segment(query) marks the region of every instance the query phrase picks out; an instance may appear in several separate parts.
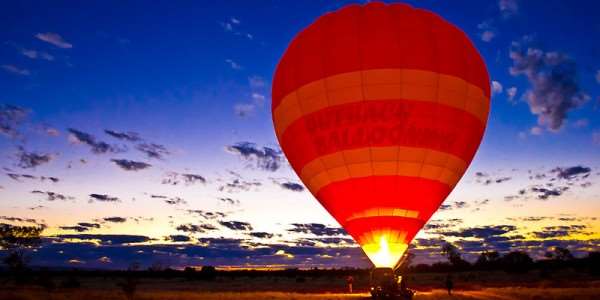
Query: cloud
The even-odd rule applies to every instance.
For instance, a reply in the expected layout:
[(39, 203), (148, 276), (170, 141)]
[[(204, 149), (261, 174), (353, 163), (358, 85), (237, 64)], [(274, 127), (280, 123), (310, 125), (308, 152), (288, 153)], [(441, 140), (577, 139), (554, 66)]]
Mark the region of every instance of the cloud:
[(10, 173), (6, 173), (7, 176), (12, 179), (16, 181), (21, 181), (21, 179), (28, 179), (35, 180), (39, 179), (40, 181), (44, 182), (47, 180), (51, 181), (52, 183), (56, 183), (60, 181), (60, 179), (56, 177), (48, 176), (40, 176), (38, 177), (33, 175), (27, 174)]
[(476, 183), (480, 183), (484, 185), (499, 184), (510, 180), (513, 178), (507, 176), (495, 177), (495, 178), (488, 174), (483, 172), (476, 172), (475, 175), (476, 179), (475, 180)]
[(60, 135), (60, 131), (58, 129), (51, 127), (47, 125), (43, 125), (39, 126), (39, 131), (47, 136), (56, 137)]
[(253, 237), (264, 239), (271, 239), (274, 235), (272, 233), (262, 232), (249, 232), (247, 234)]
[(509, 102), (514, 103), (515, 103), (514, 99), (516, 95), (518, 90), (517, 87), (513, 87), (515, 86), (508, 88), (506, 91), (508, 98), (507, 98)]
[(446, 204), (441, 204), (439, 208), (439, 210), (444, 211), (452, 209), (452, 205)]
[(164, 201), (164, 202), (170, 205), (174, 205), (187, 204), (187, 202), (183, 199), (179, 197), (171, 197), (173, 198), (169, 198), (165, 200)]
[(257, 107), (253, 104), (249, 103), (238, 103), (233, 106), (234, 113), (235, 115), (242, 118), (245, 118), (253, 115), (256, 108)]
[(47, 52), (34, 50), (28, 49), (21, 49), (21, 54), (31, 59), (43, 59), (49, 61), (53, 61), (55, 58)]
[(202, 183), (206, 183), (206, 181), (205, 177), (202, 176), (197, 174), (183, 173), (181, 176), (186, 184), (193, 184), (198, 182)]
[(297, 245), (308, 246), (315, 246), (318, 244), (322, 244), (327, 247), (336, 246), (345, 246), (352, 245), (352, 246), (356, 245), (355, 241), (351, 238), (329, 237), (322, 238), (305, 238), (297, 240), (296, 243)]
[(465, 208), (470, 206), (464, 201), (456, 201), (454, 202), (454, 206), (456, 209), (460, 209)]
[(537, 222), (541, 221), (550, 220), (554, 219), (554, 217), (546, 216), (528, 216), (526, 217), (511, 217), (507, 218), (508, 220), (518, 222)]
[(300, 184), (292, 182), (284, 182), (280, 184), (281, 187), (288, 190), (298, 192), (304, 191), (304, 186), (303, 186)]
[(485, 42), (489, 42), (494, 38), (496, 34), (496, 30), (492, 24), (493, 20), (489, 19), (477, 25), (477, 29), (478, 28), (480, 32), (480, 36), (481, 40)]
[(249, 231), (253, 230), (253, 229), (250, 223), (238, 221), (220, 221), (219, 224), (223, 226), (232, 230), (241, 231)]
[(498, 7), (503, 17), (507, 18), (512, 16), (518, 13), (518, 8), (519, 10), (518, 4), (516, 0), (499, 0), (498, 3)]
[(596, 131), (592, 133), (592, 142), (596, 145), (600, 145), (600, 131)]
[(197, 174), (187, 173), (168, 172), (162, 180), (162, 184), (179, 185), (177, 184), (183, 183), (186, 185), (192, 185), (198, 183), (205, 184), (207, 181), (205, 177)]
[(7, 72), (15, 74), (21, 76), (27, 76), (31, 75), (31, 73), (28, 69), (22, 68), (20, 68), (14, 65), (1, 65), (1, 68)]
[(183, 235), (170, 235), (166, 237), (165, 236), (165, 240), (173, 242), (188, 242), (192, 239), (190, 237)]
[(92, 229), (97, 229), (101, 227), (101, 225), (97, 223), (96, 223), (81, 222), (74, 226), (60, 226), (59, 228), (63, 230), (73, 230), (79, 232), (84, 232), (88, 231)]
[(481, 33), (481, 40), (486, 42), (490, 42), (495, 36), (495, 35), (494, 31), (488, 30), (486, 30)]
[(255, 162), (257, 168), (268, 171), (276, 171), (280, 168), (283, 161), (283, 155), (281, 151), (268, 147), (258, 147), (256, 144), (248, 142), (240, 142), (233, 145), (227, 146), (226, 150), (230, 153), (237, 155), (241, 158), (249, 162)]
[[(254, 115), (256, 111), (264, 107), (267, 98), (265, 95), (265, 89), (267, 84), (263, 78), (259, 76), (252, 76), (248, 78), (250, 88), (252, 91), (250, 95), (252, 101), (243, 103), (237, 103), (233, 106), (233, 110), (235, 115), (241, 118), (246, 118)], [(232, 67), (235, 67), (232, 62)]]
[(105, 129), (104, 132), (109, 135), (120, 140), (122, 140), (130, 142), (136, 142), (141, 141), (141, 138), (138, 133), (134, 132), (119, 132), (111, 130)]
[(145, 169), (151, 167), (151, 165), (147, 163), (124, 159), (111, 159), (112, 163), (113, 162), (122, 169), (128, 171), (136, 171)]
[(123, 217), (119, 217), (115, 216), (116, 217), (105, 217), (101, 220), (108, 222), (113, 223), (123, 223), (127, 221), (127, 219)]
[(69, 196), (59, 193), (48, 191), (33, 190), (31, 193), (45, 195), (47, 201), (51, 201), (60, 200), (64, 201), (67, 200), (74, 200), (75, 198), (71, 196)]
[(50, 32), (45, 32), (47, 33), (38, 33), (34, 36), (38, 39), (51, 44), (57, 47), (65, 49), (68, 49), (73, 47), (71, 43), (66, 42), (63, 38), (63, 37), (58, 34)]
[(28, 117), (29, 113), (27, 109), (21, 107), (8, 104), (0, 104), (0, 134), (1, 134), (9, 138), (16, 138), (20, 136), (18, 129), (19, 125)]
[(551, 173), (555, 173), (558, 179), (572, 180), (580, 177), (584, 179), (590, 176), (591, 172), (591, 168), (579, 165), (578, 166), (568, 167), (564, 168), (560, 167), (555, 168), (551, 170)]
[(545, 239), (549, 238), (566, 237), (570, 235), (578, 233), (582, 233), (586, 226), (584, 225), (571, 225), (569, 226), (550, 226), (544, 227), (542, 231), (537, 231), (532, 233), (535, 237)]
[(267, 84), (265, 79), (263, 77), (259, 76), (250, 76), (248, 79), (250, 87), (253, 89), (260, 89), (265, 88)]
[(561, 187), (549, 188), (537, 186), (533, 186), (530, 190), (538, 195), (535, 196), (540, 200), (546, 200), (552, 197), (556, 197), (560, 196), (566, 191), (570, 188), (568, 187)]
[(266, 99), (265, 95), (261, 94), (262, 93), (253, 92), (251, 95), (251, 97), (254, 103), (258, 105), (263, 105)]
[(496, 94), (502, 93), (503, 89), (503, 87), (501, 83), (497, 81), (492, 81), (492, 91), (495, 95)]
[(55, 57), (48, 53), (44, 51), (40, 51), (32, 49), (27, 49), (15, 43), (11, 42), (7, 42), (4, 44), (6, 44), (13, 47), (22, 55), (29, 58), (34, 60), (39, 59), (41, 59), (49, 61), (54, 61)]
[(213, 211), (195, 210), (187, 210), (186, 213), (197, 215), (207, 220), (211, 220), (219, 218), (223, 218), (226, 217), (226, 214), (222, 212)]
[[(252, 188), (254, 188), (258, 187), (262, 185), (260, 182), (256, 181), (249, 181), (237, 179), (233, 179), (232, 181), (218, 187), (218, 191), (223, 191), (229, 193), (233, 193), (243, 191), (248, 191)], [(221, 198), (220, 200), (223, 201), (228, 202), (230, 201), (225, 201), (231, 198)]]
[(208, 231), (213, 231), (218, 229), (214, 226), (210, 224), (194, 224), (188, 223), (190, 224), (183, 224), (176, 227), (176, 230), (188, 233), (204, 233)]
[(98, 154), (103, 154), (108, 152), (115, 153), (123, 152), (125, 150), (119, 148), (115, 146), (102, 141), (97, 141), (93, 135), (71, 128), (67, 128), (70, 134), (69, 139), (72, 143), (79, 144), (84, 144), (90, 147), (93, 153)]
[(253, 39), (253, 35), (249, 33), (245, 33), (239, 30), (239, 25), (241, 24), (240, 20), (234, 17), (233, 17), (228, 20), (224, 22), (219, 23), (224, 30), (226, 32), (230, 32), (234, 34), (234, 35), (243, 36), (251, 40)]
[(580, 119), (579, 119), (574, 122), (573, 125), (574, 128), (584, 128), (588, 126), (589, 124), (589, 120), (584, 118)]
[(34, 168), (41, 165), (48, 163), (54, 158), (54, 155), (45, 153), (31, 152), (26, 151), (23, 147), (19, 147), (16, 155), (18, 160), (17, 165), (23, 169)]
[(113, 234), (112, 234), (61, 234), (56, 237), (64, 241), (65, 240), (73, 240), (92, 241), (97, 242), (101, 245), (121, 245), (147, 242), (151, 240), (149, 237), (140, 235)]
[(438, 232), (445, 236), (456, 237), (468, 238), (472, 238), (487, 239), (493, 236), (503, 235), (507, 233), (515, 231), (517, 228), (513, 225), (496, 225), (494, 226), (486, 226), (466, 228), (456, 231), (446, 231)]
[(90, 198), (89, 201), (90, 202), (98, 201), (103, 202), (120, 202), (120, 199), (117, 197), (110, 196), (106, 194), (97, 194), (94, 193), (89, 195)]
[(163, 145), (158, 144), (154, 143), (141, 143), (136, 146), (136, 149), (141, 152), (145, 154), (148, 158), (159, 159), (163, 159), (165, 155), (169, 155), (170, 151)]
[(577, 71), (575, 62), (563, 53), (555, 52), (545, 52), (540, 49), (528, 47), (525, 51), (518, 42), (514, 42), (509, 55), (514, 64), (510, 69), (510, 73), (514, 76), (525, 75), (532, 86), (524, 95), (532, 113), (538, 117), (537, 123), (540, 127), (544, 127), (555, 132), (561, 128), (569, 112), (582, 106), (590, 97), (581, 91), (577, 81)]
[(537, 136), (542, 135), (543, 131), (543, 128), (539, 126), (534, 126), (530, 129), (529, 133), (532, 135)]
[(242, 68), (242, 66), (236, 62), (231, 59), (226, 59), (225, 61), (232, 69), (237, 70), (241, 70)]
[[(239, 200), (228, 197), (218, 197), (217, 200), (227, 203), (227, 204), (236, 205), (240, 204), (240, 202)], [(221, 187), (218, 189), (221, 190)], [(228, 191), (231, 192), (231, 190)]]
[(298, 223), (292, 223), (293, 228), (286, 230), (290, 232), (303, 233), (309, 233), (313, 234), (317, 236), (331, 236), (346, 235), (346, 232), (342, 228), (332, 227), (327, 226), (323, 224), (317, 223), (308, 223), (304, 224)]
[(45, 228), (47, 227), (44, 222), (44, 220), (39, 220), (31, 218), (25, 218), (10, 216), (0, 216), (0, 220), (16, 223), (29, 223), (37, 225), (42, 227)]
[(71, 231), (83, 232), (91, 230), (89, 229), (91, 228), (80, 226), (62, 226), (58, 227), (62, 230)]
[(27, 174), (22, 174), (10, 173), (6, 173), (7, 176), (16, 181), (20, 181), (21, 178), (30, 179), (37, 179), (37, 177), (33, 175)]

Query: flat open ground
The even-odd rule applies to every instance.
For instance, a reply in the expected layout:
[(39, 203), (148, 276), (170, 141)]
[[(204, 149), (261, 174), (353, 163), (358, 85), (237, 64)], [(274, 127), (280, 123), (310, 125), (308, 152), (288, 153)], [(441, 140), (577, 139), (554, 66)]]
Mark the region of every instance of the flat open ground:
[[(438, 289), (426, 292), (417, 292), (415, 299), (433, 299), (437, 300), (450, 299), (480, 299), (503, 300), (542, 299), (569, 299), (594, 300), (600, 298), (600, 288), (485, 288), (480, 290), (462, 291), (455, 291), (452, 296), (448, 296), (446, 291)], [(348, 294), (338, 293), (298, 293), (276, 292), (227, 292), (151, 291), (141, 291), (136, 294), (134, 299), (143, 300), (231, 300), (238, 299), (242, 300), (261, 299), (281, 300), (285, 299), (294, 300), (319, 300), (370, 299), (367, 293)], [(96, 299), (100, 300), (127, 299), (122, 292), (116, 289), (112, 290), (79, 289), (63, 291), (60, 290), (50, 293), (40, 289), (20, 289), (8, 291), (4, 290), (0, 296), (1, 300), (26, 300), (49, 299), (61, 300), (66, 299)]]
[[(31, 276), (31, 281), (25, 284), (16, 285), (12, 279), (0, 277), (0, 300), (75, 300), (79, 299), (90, 300), (134, 299), (141, 300), (232, 300), (269, 299), (273, 300), (286, 299), (330, 299), (334, 300), (349, 299), (369, 299), (367, 276), (356, 274), (354, 283), (357, 293), (351, 294), (345, 293), (345, 276), (219, 276), (213, 280), (200, 280), (177, 276), (166, 278), (131, 277), (135, 280), (133, 298), (127, 298), (123, 286), (129, 281), (126, 276), (111, 274), (101, 275), (80, 273), (75, 279), (80, 287), (68, 287), (64, 284), (75, 276), (55, 275), (46, 276), (43, 282), (40, 275)], [(454, 275), (455, 289), (450, 297), (443, 288), (445, 274), (437, 273), (414, 274), (409, 276), (409, 287), (418, 291), (414, 299), (490, 299), (494, 300), (549, 299), (600, 299), (600, 279), (579, 273), (564, 270), (550, 278), (542, 278), (535, 272), (518, 275), (510, 275), (503, 272), (467, 272)], [(53, 282), (50, 286), (42, 283)]]

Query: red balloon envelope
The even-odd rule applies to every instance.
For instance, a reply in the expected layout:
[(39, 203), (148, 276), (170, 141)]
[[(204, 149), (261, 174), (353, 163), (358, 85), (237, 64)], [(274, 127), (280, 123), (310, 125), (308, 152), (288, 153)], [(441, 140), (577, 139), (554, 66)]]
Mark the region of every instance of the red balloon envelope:
[(291, 165), (310, 191), (341, 225), (360, 245), (376, 267), (392, 267), (397, 263), (416, 234), (430, 218), (463, 175), (478, 148), (486, 126), (490, 103), (489, 77), (483, 60), (466, 35), (459, 29), (434, 13), (402, 4), (371, 3), (366, 5), (350, 5), (321, 17), (295, 37), (279, 62), (273, 79), (272, 112), (276, 135)]

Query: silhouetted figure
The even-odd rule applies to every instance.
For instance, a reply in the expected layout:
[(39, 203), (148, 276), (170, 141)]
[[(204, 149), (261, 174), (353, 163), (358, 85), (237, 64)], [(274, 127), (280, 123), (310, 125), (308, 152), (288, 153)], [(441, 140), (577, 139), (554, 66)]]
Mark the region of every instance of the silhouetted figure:
[(400, 290), (403, 294), (407, 289), (407, 286), (406, 285), (408, 278), (405, 276), (404, 275), (401, 279), (400, 284)]
[(348, 276), (346, 279), (346, 282), (348, 286), (348, 291), (349, 293), (353, 293), (353, 280), (354, 280), (352, 276)]
[(453, 282), (452, 275), (450, 274), (448, 274), (446, 278), (446, 286), (448, 293), (448, 295), (452, 295), (451, 294), (453, 287)]

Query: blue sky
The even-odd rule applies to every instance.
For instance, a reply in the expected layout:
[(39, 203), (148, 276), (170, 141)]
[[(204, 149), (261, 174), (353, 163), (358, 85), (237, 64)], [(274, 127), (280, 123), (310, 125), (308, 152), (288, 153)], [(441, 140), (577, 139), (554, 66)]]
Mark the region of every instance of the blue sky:
[[(75, 250), (70, 257), (56, 256), (55, 248), (45, 248), (43, 263), (63, 266), (73, 259), (86, 266), (121, 267), (125, 262), (114, 249), (106, 250), (101, 234), (148, 236), (140, 245), (126, 243), (118, 249), (124, 253), (136, 247), (172, 247), (176, 242), (163, 240), (165, 236), (182, 235), (191, 239), (185, 245), (205, 249), (169, 263), (175, 265), (211, 263), (223, 265), (271, 265), (306, 264), (308, 259), (318, 266), (365, 265), (365, 259), (345, 235), (322, 236), (322, 226), (313, 231), (292, 224), (323, 224), (328, 228), (338, 227), (306, 190), (291, 189), (283, 183), (301, 184), (281, 154), (269, 155), (269, 149), (279, 150), (270, 117), (271, 78), (276, 65), (292, 37), (322, 14), (343, 7), (348, 1), (295, 1), (133, 2), (43, 3), (23, 1), (3, 4), (0, 15), (0, 101), (2, 105), (0, 151), (4, 175), (0, 176), (0, 222), (22, 224), (15, 217), (46, 225), (48, 238), (60, 240), (64, 247), (95, 247), (95, 256), (83, 257)], [(599, 211), (600, 129), (600, 24), (594, 13), (600, 10), (594, 1), (493, 1), (409, 1), (411, 5), (434, 11), (464, 30), (484, 57), (493, 83), (492, 110), (483, 143), (470, 169), (447, 201), (448, 207), (432, 217), (436, 223), (460, 218), (459, 229), (500, 225), (515, 226), (514, 232), (524, 236), (523, 241), (511, 240), (515, 248), (527, 241), (538, 241), (540, 250), (554, 243), (569, 243), (574, 251), (598, 246)], [(197, 238), (235, 238), (237, 245), (248, 243), (259, 252), (251, 262), (244, 261), (245, 254), (231, 253)], [(575, 225), (568, 234), (542, 239), (534, 232)], [(176, 229), (181, 225), (207, 223), (216, 228), (201, 232)], [(248, 222), (253, 230), (227, 228), (230, 221)], [(305, 241), (312, 238), (341, 238), (347, 241), (318, 241), (315, 247)], [(196, 210), (224, 213), (212, 219), (199, 216)], [(445, 237), (442, 232), (423, 232), (421, 239)], [(434, 259), (436, 254), (421, 247), (423, 261)], [(212, 247), (216, 250), (195, 260), (188, 257)], [(119, 202), (97, 200), (92, 194), (119, 198)], [(79, 230), (72, 229), (79, 223), (99, 224)], [(117, 216), (127, 220), (121, 223), (103, 220)], [(74, 240), (65, 234), (90, 234)], [(526, 217), (545, 217), (537, 221), (523, 222)], [(461, 236), (445, 235), (447, 239), (461, 241)], [(149, 257), (137, 258), (145, 263), (159, 258)], [(115, 137), (104, 130), (129, 134)], [(273, 234), (269, 239), (250, 232)], [(277, 168), (264, 168), (265, 163), (276, 164)], [(58, 194), (66, 199), (47, 200)]]

